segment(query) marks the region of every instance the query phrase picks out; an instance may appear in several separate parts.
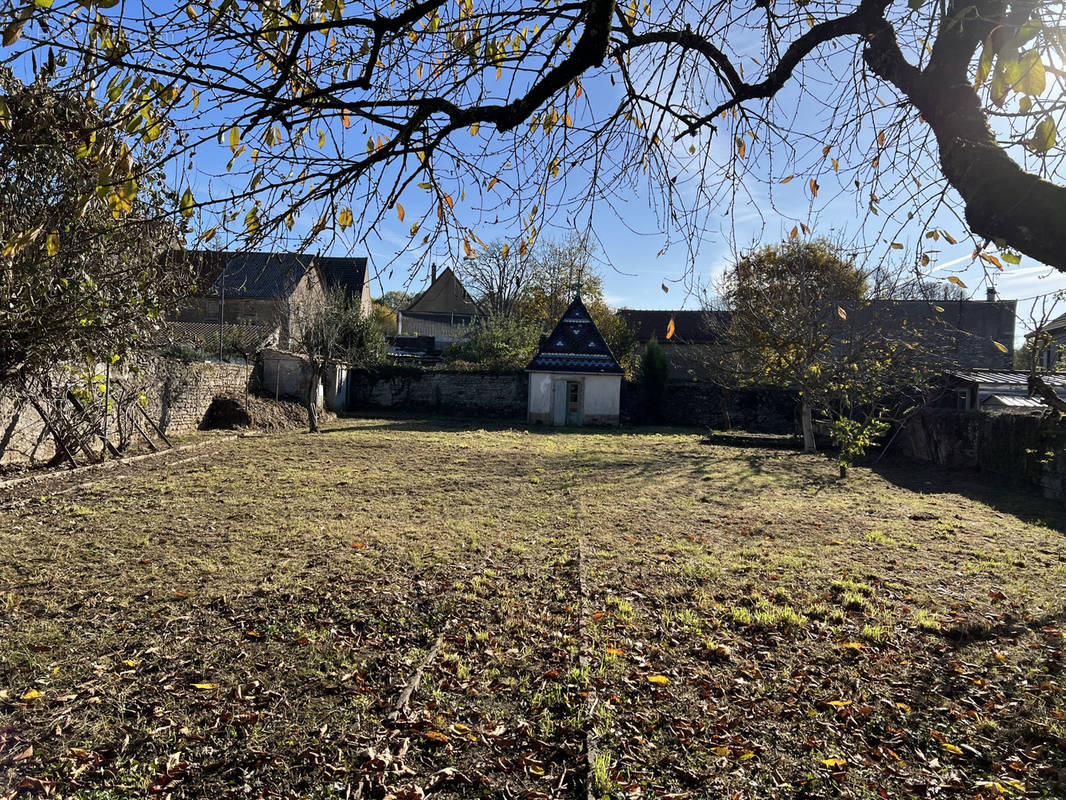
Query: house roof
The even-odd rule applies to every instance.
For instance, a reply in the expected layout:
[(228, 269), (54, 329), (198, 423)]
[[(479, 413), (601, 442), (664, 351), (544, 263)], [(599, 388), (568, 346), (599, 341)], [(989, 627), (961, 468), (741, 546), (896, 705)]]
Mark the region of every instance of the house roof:
[(404, 315), (409, 313), (483, 316), (483, 312), (463, 286), (451, 268), (446, 268), (416, 300), (403, 310)]
[(361, 296), (367, 277), (367, 269), (368, 259), (364, 257), (330, 257), (320, 256), (315, 259), (327, 289), (342, 288), (348, 300)]
[[(970, 383), (1009, 386), (1028, 386), (1028, 372), (1022, 371), (965, 370), (948, 372), (948, 376)], [(1042, 373), (1041, 376), (1048, 386), (1059, 388), (1066, 388), (1066, 373)]]
[(699, 310), (655, 310), (621, 309), (617, 312), (631, 329), (639, 342), (648, 342), (654, 335), (660, 343), (667, 341), (667, 330), (671, 317), (675, 324), (674, 334), (668, 341), (679, 343), (705, 343), (713, 341), (716, 337), (711, 316), (722, 313)]
[(224, 291), (226, 297), (269, 299), (280, 299), (288, 296), (304, 276), (314, 268), (313, 257), (305, 255), (288, 253), (253, 253), (236, 253), (227, 263), (206, 294), (217, 297)]
[(994, 406), (1028, 408), (1044, 408), (1045, 404), (1040, 399), (1029, 397), (1015, 395), (999, 394), (993, 394), (981, 401), (981, 406)]
[(1060, 330), (1066, 330), (1066, 313), (1065, 313), (1053, 319), (1040, 329), (1047, 332), (1052, 332)]
[(214, 284), (226, 263), (236, 254), (232, 251), (191, 249), (181, 251), (178, 257), (189, 267), (191, 282), (191, 294), (198, 295), (205, 293)]
[(579, 296), (573, 301), (550, 335), (543, 340), (539, 350), (527, 367), (527, 371), (616, 374), (623, 374), (622, 369), (603, 338)]

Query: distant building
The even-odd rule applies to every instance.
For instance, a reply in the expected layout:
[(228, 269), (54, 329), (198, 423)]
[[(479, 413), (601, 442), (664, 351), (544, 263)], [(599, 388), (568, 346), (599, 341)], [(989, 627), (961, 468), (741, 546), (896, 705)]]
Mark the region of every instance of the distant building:
[(434, 274), (430, 286), (406, 308), (397, 312), (397, 323), (398, 335), (430, 336), (449, 342), (462, 337), (467, 326), (486, 315), (466, 290), (450, 267), (438, 275)]
[[(948, 394), (941, 405), (962, 410), (1015, 410), (1044, 409), (1048, 407), (1040, 398), (1030, 396), (1027, 372), (1008, 370), (960, 370), (947, 373)], [(1061, 399), (1066, 400), (1066, 373), (1049, 373), (1041, 376), (1045, 382)]]
[(371, 304), (366, 258), (338, 258), (289, 253), (235, 253), (192, 250), (187, 256), (194, 264), (194, 291), (172, 315), (173, 322), (221, 325), (255, 326), (275, 331), (272, 342), (283, 348), (287, 347), (292, 334), (290, 327), (293, 313), (297, 306), (322, 296), (326, 289), (342, 289), (350, 302), (357, 302), (364, 317), (370, 314)]
[(620, 417), (620, 395), (623, 370), (606, 343), (578, 295), (570, 305), (550, 335), (542, 340), (541, 347), (526, 369), (529, 379), (528, 402), (528, 422), (562, 426), (599, 425), (618, 425)]
[(1039, 355), (1039, 367), (1050, 370), (1066, 366), (1066, 312), (1048, 322), (1035, 332), (1027, 335), (1027, 339), (1040, 348)]
[[(962, 300), (941, 301), (884, 299), (831, 303), (827, 312), (838, 335), (863, 334), (872, 330), (909, 334), (915, 346), (922, 347), (943, 366), (997, 370), (1008, 370), (1012, 368), (1016, 317), (1016, 301), (995, 299), (994, 294), (984, 301)], [(671, 363), (671, 380), (703, 379), (713, 375), (716, 342), (729, 326), (729, 313), (724, 311), (656, 310), (622, 310), (618, 312), (633, 331), (641, 348), (655, 335)], [(837, 305), (845, 311), (846, 320), (837, 319)], [(1066, 318), (1064, 314), (1061, 335), (1066, 342)], [(672, 320), (674, 333), (667, 338)]]

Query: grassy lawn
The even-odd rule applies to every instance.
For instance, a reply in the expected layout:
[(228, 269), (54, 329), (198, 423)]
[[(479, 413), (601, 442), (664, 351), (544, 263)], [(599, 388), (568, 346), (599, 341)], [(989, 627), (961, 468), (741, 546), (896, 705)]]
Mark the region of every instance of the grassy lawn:
[(340, 420), (318, 438), (296, 433), (225, 441), (182, 465), (143, 462), (134, 468), (13, 489), (0, 497), (0, 798), (47, 795), (92, 800), (133, 797), (585, 798), (960, 797), (1066, 797), (1066, 703), (1062, 685), (1066, 514), (1059, 505), (922, 468), (856, 469), (841, 483), (832, 461), (764, 447), (702, 443), (699, 436), (677, 433), (556, 433), (407, 420)]

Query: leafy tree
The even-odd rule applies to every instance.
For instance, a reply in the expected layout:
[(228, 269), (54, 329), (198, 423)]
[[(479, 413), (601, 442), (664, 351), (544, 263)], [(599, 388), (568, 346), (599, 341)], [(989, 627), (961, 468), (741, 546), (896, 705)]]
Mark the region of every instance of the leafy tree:
[(0, 383), (49, 370), (60, 362), (118, 356), (144, 342), (151, 328), (158, 326), (162, 311), (191, 280), (175, 247), (182, 234), (181, 226), (162, 216), (177, 200), (165, 190), (161, 173), (143, 165), (157, 161), (163, 149), (130, 142), (111, 117), (74, 94), (59, 92), (43, 81), (24, 86), (0, 66)]
[(474, 326), (468, 336), (451, 344), (442, 355), (444, 363), (456, 366), (468, 364), (495, 371), (519, 370), (525, 368), (537, 351), (541, 332), (540, 327), (513, 316), (494, 315)]
[(582, 296), (591, 313), (593, 304), (602, 303), (602, 278), (592, 265), (593, 247), (589, 237), (572, 232), (561, 240), (541, 240), (532, 255), (536, 266), (534, 273), (530, 277), (518, 302), (519, 313), (526, 319), (539, 322), (549, 328), (559, 320), (572, 301), (580, 284)]
[(420, 293), (410, 293), (404, 290), (391, 290), (386, 292), (374, 302), (384, 306), (393, 312), (401, 311), (406, 308), (420, 296)]
[(887, 408), (920, 402), (930, 373), (938, 364), (924, 347), (918, 333), (879, 317), (874, 306), (864, 302), (870, 276), (828, 240), (801, 241), (794, 239), (782, 244), (762, 247), (742, 256), (725, 276), (721, 289), (728, 320), (717, 345), (719, 362), (727, 380), (742, 384), (772, 384), (794, 386), (800, 393), (804, 450), (815, 450), (812, 414), (817, 409), (832, 419), (858, 421), (858, 425), (838, 425), (849, 458), (858, 453), (858, 443), (874, 435)]
[[(126, 115), (132, 130), (151, 138), (167, 115), (188, 129), (188, 147), (219, 134), (233, 149), (232, 172), (246, 175), (250, 192), (211, 199), (226, 207), (223, 225), (235, 223), (252, 235), (290, 223), (303, 208), (317, 221), (313, 233), (375, 226), (387, 212), (402, 215), (402, 194), (421, 184), (433, 203), (410, 227), (415, 248), (447, 231), (472, 252), (483, 208), (531, 241), (550, 216), (586, 212), (603, 197), (631, 196), (639, 179), (657, 195), (660, 227), (693, 242), (751, 180), (773, 187), (796, 178), (814, 200), (821, 184), (858, 185), (859, 207), (872, 215), (904, 210), (922, 216), (949, 184), (978, 244), (999, 243), (1002, 259), (1025, 255), (1066, 270), (1066, 188), (1060, 185), (1063, 149), (1057, 126), (1063, 77), (1057, 61), (1064, 11), (1060, 3), (999, 0), (946, 0), (940, 3), (880, 0), (786, 3), (703, 0), (648, 4), (587, 0), (559, 4), (429, 0), (403, 4), (286, 3), (238, 4), (222, 0), (150, 5), (119, 1), (95, 6), (92, 14), (69, 14), (68, 4), (40, 2), (13, 10), (3, 36), (12, 62), (57, 46), (90, 65), (99, 97)], [(611, 96), (610, 102), (589, 102), (592, 93)]]
[(666, 397), (668, 385), (670, 365), (667, 357), (654, 335), (649, 341), (641, 358), (640, 367), (640, 374), (645, 400), (645, 406), (648, 416), (655, 421), (661, 421), (665, 410)]
[(312, 434), (319, 431), (318, 408), (317, 402), (322, 377), (330, 364), (344, 364), (357, 369), (369, 369), (384, 360), (386, 349), (384, 340), (373, 319), (362, 315), (358, 303), (348, 303), (343, 287), (335, 287), (309, 296), (293, 307), (290, 325), (290, 348), (307, 358), (311, 373), (306, 401), (309, 429)]
[(396, 311), (381, 301), (374, 301), (372, 305), (372, 318), (379, 332), (384, 336), (396, 335), (398, 330), (398, 319)]

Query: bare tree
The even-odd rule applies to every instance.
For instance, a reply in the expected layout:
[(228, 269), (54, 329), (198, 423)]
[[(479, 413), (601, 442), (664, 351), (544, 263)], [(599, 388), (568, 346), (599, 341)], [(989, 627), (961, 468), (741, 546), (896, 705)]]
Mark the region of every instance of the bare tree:
[[(208, 0), (164, 6), (119, 0), (76, 14), (73, 0), (23, 5), (10, 13), (4, 36), (11, 62), (34, 55), (126, 117), (131, 135), (152, 138), (171, 120), (189, 151), (216, 138), (232, 147), (230, 190), (188, 198), (187, 209), (210, 206), (219, 212), (204, 238), (231, 231), (254, 237), (295, 223), (301, 211), (314, 221), (307, 236), (374, 229), (386, 214), (403, 217), (402, 195), (423, 190), (431, 201), (411, 226), (411, 247), (425, 251), (443, 234), (468, 253), (479, 247), (478, 224), (509, 224), (528, 248), (553, 214), (574, 219), (647, 183), (662, 232), (685, 247), (700, 240), (711, 219), (735, 205), (774, 209), (779, 185), (797, 178), (812, 202), (834, 189), (853, 192), (860, 213), (878, 214), (885, 243), (907, 224), (894, 211), (926, 221), (939, 209), (961, 208), (979, 249), (996, 242), (1001, 252), (979, 252), (993, 266), (1023, 254), (1066, 271), (1066, 191), (1061, 182), (1064, 72), (1057, 66), (1064, 7), (1039, 0), (946, 0), (942, 3), (859, 0), (783, 3), (701, 0), (648, 4), (592, 0), (558, 3), (423, 0), (349, 5), (334, 1), (245, 4)], [(933, 258), (924, 239), (915, 258)]]
[(457, 271), (465, 286), (472, 291), (481, 306), (493, 315), (510, 316), (514, 310), (516, 303), (526, 289), (529, 282), (536, 272), (536, 262), (529, 252), (522, 249), (520, 245), (494, 239), (485, 249), (474, 257), (463, 260), (457, 266)]
[(374, 366), (384, 357), (385, 349), (384, 341), (373, 320), (362, 316), (358, 303), (349, 303), (342, 287), (336, 287), (319, 293), (308, 294), (292, 306), (290, 322), (290, 348), (307, 359), (310, 371), (307, 396), (305, 402), (308, 415), (309, 432), (319, 432), (318, 399), (322, 379), (328, 366), (332, 364), (341, 364), (364, 369)]

